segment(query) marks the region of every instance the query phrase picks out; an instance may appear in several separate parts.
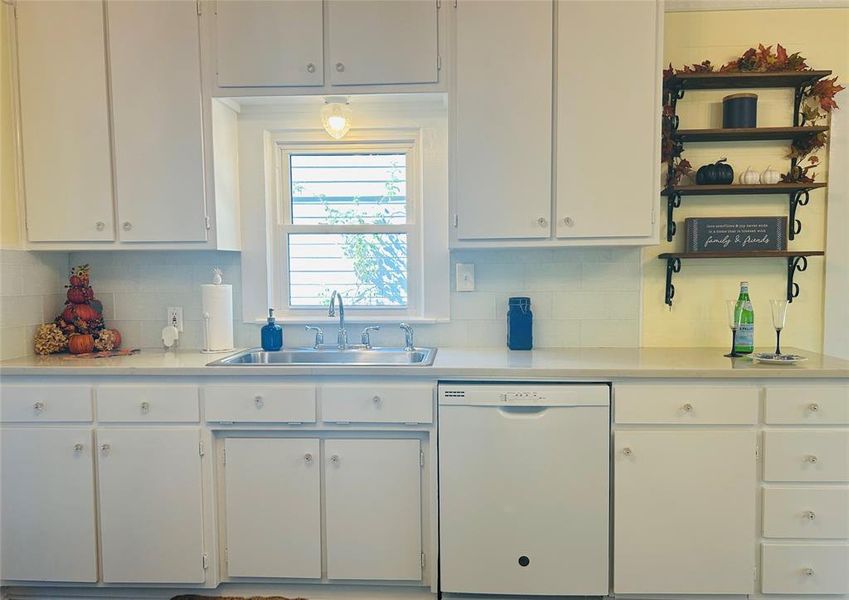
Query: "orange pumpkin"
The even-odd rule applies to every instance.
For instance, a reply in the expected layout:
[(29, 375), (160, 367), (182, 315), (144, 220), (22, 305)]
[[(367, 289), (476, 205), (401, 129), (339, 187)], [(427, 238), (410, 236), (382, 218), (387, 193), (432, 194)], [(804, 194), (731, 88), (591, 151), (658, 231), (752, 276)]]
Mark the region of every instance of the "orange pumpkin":
[(100, 314), (93, 308), (87, 304), (79, 304), (74, 306), (76, 316), (80, 319), (84, 321), (91, 321), (100, 318)]
[(73, 354), (85, 354), (93, 351), (94, 347), (94, 339), (92, 335), (88, 334), (74, 334), (68, 340), (68, 349)]

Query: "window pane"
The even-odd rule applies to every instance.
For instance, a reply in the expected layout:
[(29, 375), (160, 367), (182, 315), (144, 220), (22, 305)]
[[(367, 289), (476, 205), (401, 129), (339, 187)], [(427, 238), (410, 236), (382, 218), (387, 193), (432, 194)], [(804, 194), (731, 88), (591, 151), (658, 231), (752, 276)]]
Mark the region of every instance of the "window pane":
[(406, 224), (406, 154), (345, 154), (333, 155), (322, 154), (318, 155), (290, 155), (291, 208), (292, 224)]
[(333, 289), (340, 292), (346, 305), (365, 307), (405, 307), (407, 303), (407, 243), (406, 234), (369, 234), (292, 234), (288, 235), (289, 263), (289, 304), (294, 307), (306, 307), (327, 306)]

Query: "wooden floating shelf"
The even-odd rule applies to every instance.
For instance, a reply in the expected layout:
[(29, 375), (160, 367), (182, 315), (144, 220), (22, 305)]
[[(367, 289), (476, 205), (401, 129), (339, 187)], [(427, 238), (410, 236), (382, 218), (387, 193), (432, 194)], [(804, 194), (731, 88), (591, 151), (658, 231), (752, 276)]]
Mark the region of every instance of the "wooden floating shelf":
[(787, 258), (813, 256), (823, 256), (825, 251), (755, 251), (751, 252), (722, 252), (670, 253), (662, 253), (658, 257), (662, 259), (698, 259), (721, 258)]
[(703, 252), (665, 253), (659, 254), (658, 258), (666, 261), (665, 303), (671, 307), (675, 293), (675, 287), (672, 282), (673, 274), (680, 273), (682, 266), (681, 259), (723, 259), (730, 258), (734, 259), (757, 258), (782, 258), (786, 260), (786, 297), (789, 303), (800, 294), (799, 284), (794, 282), (795, 273), (805, 271), (808, 265), (807, 256), (824, 256), (824, 251), (754, 251), (752, 252)]
[(804, 85), (808, 85), (832, 74), (832, 70), (811, 70), (807, 71), (759, 72), (711, 72), (683, 73), (674, 75), (664, 82), (664, 88), (680, 88), (688, 90), (706, 89), (759, 88), (777, 88), (788, 87), (793, 88)]
[(679, 129), (672, 133), (673, 137), (681, 142), (709, 142), (734, 141), (790, 140), (808, 136), (812, 136), (829, 130), (828, 126), (802, 126), (800, 127), (771, 127), (737, 128), (693, 129)]
[(818, 182), (816, 183), (789, 183), (767, 184), (741, 184), (719, 185), (684, 185), (671, 188), (666, 188), (661, 192), (661, 196), (669, 196), (674, 193), (684, 196), (715, 195), (748, 195), (785, 194), (793, 192), (824, 188), (828, 183)]

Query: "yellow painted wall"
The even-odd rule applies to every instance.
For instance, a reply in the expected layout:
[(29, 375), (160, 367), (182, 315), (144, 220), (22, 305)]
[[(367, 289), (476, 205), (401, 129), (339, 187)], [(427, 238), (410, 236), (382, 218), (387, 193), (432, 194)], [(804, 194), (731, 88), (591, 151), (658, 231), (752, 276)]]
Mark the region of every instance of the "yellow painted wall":
[(11, 8), (4, 4), (0, 4), (0, 247), (16, 247), (19, 243), (15, 179), (14, 171), (15, 167), (13, 139), (14, 132), (11, 107), (11, 58), (9, 29)]
[[(756, 318), (756, 345), (766, 348), (774, 342), (769, 305), (770, 298), (783, 298), (786, 286), (786, 262), (781, 259), (715, 260), (683, 261), (682, 272), (674, 276), (676, 294), (671, 312), (664, 303), (665, 261), (657, 260), (657, 253), (683, 249), (683, 236), (680, 232), (671, 244), (665, 242), (665, 202), (661, 215), (663, 244), (644, 249), (642, 346), (723, 346), (731, 342), (725, 318), (724, 299), (737, 297), (740, 280), (749, 280)], [(791, 53), (799, 50), (813, 68), (831, 69), (845, 86), (849, 78), (849, 9), (791, 10), (668, 13), (665, 19), (664, 63), (679, 66), (708, 59), (718, 66), (737, 56), (751, 46), (780, 43)], [(807, 271), (796, 275), (802, 292), (789, 308), (787, 328), (782, 335), (785, 344), (816, 351), (822, 348), (824, 259), (812, 257)], [(685, 147), (684, 155), (695, 167), (727, 156), (735, 171), (735, 178), (749, 166), (760, 172), (769, 165), (785, 173), (789, 165), (784, 142), (695, 143)], [(681, 232), (685, 216), (787, 215), (787, 197), (775, 195), (685, 198), (674, 216)], [(682, 128), (721, 127), (722, 96), (734, 92), (724, 91), (691, 91), (677, 104)], [(795, 249), (824, 249), (827, 191), (815, 190), (808, 205), (798, 210), (804, 229), (789, 246)], [(792, 124), (792, 92), (788, 90), (752, 90), (758, 94), (758, 126), (788, 126)], [(817, 181), (825, 180), (828, 166), (827, 153), (821, 150)], [(849, 89), (836, 97), (843, 110), (849, 112)]]

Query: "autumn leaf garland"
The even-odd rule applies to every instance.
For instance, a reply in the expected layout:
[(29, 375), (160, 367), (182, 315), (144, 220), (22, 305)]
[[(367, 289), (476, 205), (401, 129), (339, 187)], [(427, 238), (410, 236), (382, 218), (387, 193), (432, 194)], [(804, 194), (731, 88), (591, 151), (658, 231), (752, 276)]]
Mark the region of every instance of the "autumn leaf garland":
[[(799, 52), (789, 54), (781, 44), (766, 46), (759, 44), (757, 48), (750, 48), (739, 57), (724, 64), (717, 69), (709, 60), (675, 69), (671, 64), (663, 72), (664, 81), (680, 73), (808, 71), (812, 70)], [(839, 108), (834, 97), (846, 87), (837, 84), (837, 77), (829, 79), (820, 79), (806, 90), (801, 110), (802, 124), (814, 125), (820, 121), (827, 120), (832, 110)], [(663, 111), (661, 158), (662, 162), (672, 161), (673, 165), (667, 185), (676, 186), (682, 175), (690, 173), (690, 164), (680, 158), (682, 148), (673, 141), (672, 110), (665, 95)], [(797, 139), (792, 142), (788, 158), (794, 158), (798, 163), (827, 144), (827, 136), (824, 132), (816, 135)], [(782, 177), (782, 182), (813, 182), (815, 174), (808, 172), (820, 162), (816, 156), (810, 156), (807, 167), (797, 166)]]

